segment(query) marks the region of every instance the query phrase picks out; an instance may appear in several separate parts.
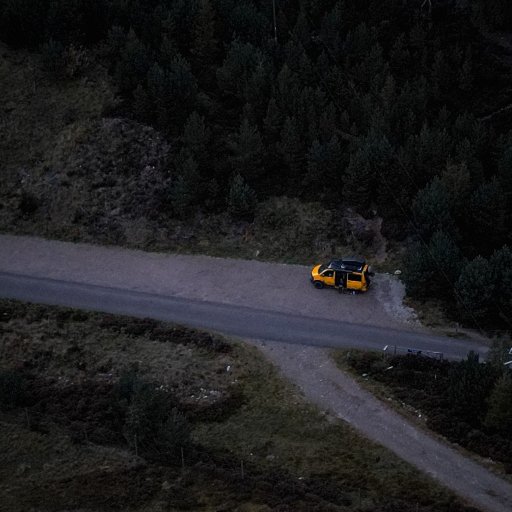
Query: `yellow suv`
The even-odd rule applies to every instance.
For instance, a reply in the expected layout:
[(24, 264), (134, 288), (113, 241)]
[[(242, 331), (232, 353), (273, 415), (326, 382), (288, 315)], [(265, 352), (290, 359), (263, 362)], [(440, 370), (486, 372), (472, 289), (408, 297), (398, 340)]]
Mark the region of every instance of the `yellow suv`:
[(342, 292), (346, 290), (357, 292), (366, 292), (370, 286), (370, 278), (374, 275), (365, 260), (361, 258), (343, 258), (341, 259), (333, 259), (327, 264), (320, 264), (313, 267), (310, 280), (316, 288), (320, 289), (326, 286), (335, 288)]

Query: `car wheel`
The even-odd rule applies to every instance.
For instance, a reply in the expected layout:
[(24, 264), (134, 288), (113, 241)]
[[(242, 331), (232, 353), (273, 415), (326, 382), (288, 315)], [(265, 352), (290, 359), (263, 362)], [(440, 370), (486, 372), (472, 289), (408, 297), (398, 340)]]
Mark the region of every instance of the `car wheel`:
[(324, 285), (321, 281), (314, 281), (314, 284), (315, 288), (320, 289), (321, 289), (325, 286)]

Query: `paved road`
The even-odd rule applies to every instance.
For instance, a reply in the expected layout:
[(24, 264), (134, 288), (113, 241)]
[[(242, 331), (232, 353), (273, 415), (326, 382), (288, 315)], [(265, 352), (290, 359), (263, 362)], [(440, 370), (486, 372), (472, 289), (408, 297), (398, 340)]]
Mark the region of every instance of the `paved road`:
[(375, 288), (363, 295), (340, 295), (330, 290), (316, 290), (309, 284), (309, 267), (215, 258), (148, 253), (117, 248), (59, 242), (27, 237), (0, 235), (0, 296), (50, 304), (68, 305), (87, 309), (162, 319), (242, 337), (330, 347), (355, 347), (380, 350), (387, 345), (442, 352), (449, 358), (464, 358), (470, 349), (485, 355), (488, 348), (474, 342), (436, 336), (409, 323), (404, 323), (400, 315), (405, 311), (401, 304), (400, 283), (386, 275), (375, 278)]
[(234, 305), (174, 297), (131, 290), (0, 272), (0, 296), (14, 299), (143, 317), (150, 317), (246, 338), (328, 347), (347, 348), (359, 348), (380, 350), (385, 346), (413, 347), (421, 350), (442, 352), (445, 357), (455, 359), (465, 357), (469, 350), (476, 350), (485, 355), (487, 348), (470, 341), (453, 340), (413, 331), (402, 331), (395, 329), (357, 324)]

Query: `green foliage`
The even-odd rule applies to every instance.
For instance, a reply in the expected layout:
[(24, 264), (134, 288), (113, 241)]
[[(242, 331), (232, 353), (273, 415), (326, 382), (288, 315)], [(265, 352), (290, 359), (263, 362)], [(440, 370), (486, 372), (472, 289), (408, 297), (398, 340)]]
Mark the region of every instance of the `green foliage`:
[(8, 410), (22, 405), (26, 399), (26, 386), (23, 378), (18, 372), (7, 370), (0, 370), (0, 410)]
[(323, 192), (327, 197), (341, 199), (342, 197), (342, 191), (340, 182), (342, 160), (342, 155), (340, 143), (336, 135), (334, 135), (328, 142), (323, 144), (317, 139), (314, 140), (307, 156), (307, 167), (308, 171), (305, 175), (303, 182), (303, 186), (309, 189), (317, 190)]
[(174, 405), (175, 401), (166, 391), (156, 388), (151, 384), (138, 382), (134, 387), (130, 400), (123, 431), (126, 440), (129, 446), (139, 454), (151, 460), (155, 460), (165, 464), (172, 464), (179, 461), (181, 449), (187, 447), (190, 442), (190, 427), (186, 418)]
[(492, 318), (493, 303), (493, 299), (495, 295), (495, 282), (493, 270), (488, 260), (480, 256), (465, 264), (462, 269), (458, 280), (456, 284), (457, 300), (462, 315), (470, 322), (486, 320), (490, 315)]
[(155, 62), (147, 74), (147, 86), (148, 94), (152, 107), (153, 117), (161, 128), (175, 133), (184, 123), (190, 111), (194, 108), (196, 102), (197, 88), (197, 83), (191, 71), (189, 63), (182, 57), (178, 55), (171, 62), (168, 68), (163, 67)]
[(200, 0), (198, 3), (198, 8), (194, 17), (191, 30), (191, 52), (195, 57), (195, 61), (196, 65), (199, 69), (199, 74), (204, 80), (209, 79), (209, 70), (213, 69), (217, 48), (218, 42), (215, 36), (215, 13), (210, 0)]
[(358, 374), (367, 374), (372, 381), (385, 384), (385, 396), (392, 394), (397, 401), (407, 404), (427, 417), (427, 426), (452, 441), (482, 456), (503, 462), (508, 468), (512, 462), (512, 430), (510, 426), (512, 392), (510, 375), (502, 375), (502, 362), (497, 366), (493, 364), (479, 362), (478, 355), (470, 352), (465, 360), (457, 362), (432, 359), (420, 356), (393, 356), (383, 360), (381, 354), (351, 352), (347, 355), (339, 354), (337, 358), (343, 366), (347, 364)]
[(456, 287), (457, 302), (462, 316), (471, 323), (478, 322), (484, 325), (495, 326), (497, 322), (502, 322), (508, 329), (512, 311), (512, 251), (505, 246), (493, 253), (489, 259), (479, 256), (463, 265)]
[(378, 130), (371, 130), (368, 134), (359, 144), (358, 150), (351, 156), (350, 161), (343, 180), (343, 197), (362, 211), (367, 211), (376, 199), (379, 185), (386, 189), (390, 188), (389, 179), (386, 175), (389, 171), (391, 163), (393, 159), (393, 150), (386, 136)]
[(194, 204), (196, 204), (200, 193), (199, 185), (200, 181), (200, 177), (197, 164), (195, 160), (187, 150), (183, 149), (177, 157), (174, 163), (176, 171), (176, 177), (171, 183), (169, 191), (169, 200), (172, 210), (177, 217), (182, 218), (186, 218)]
[(495, 293), (492, 300), (494, 304), (494, 309), (502, 321), (506, 323), (509, 328), (512, 327), (510, 324), (512, 317), (512, 251), (507, 245), (492, 254), (490, 258), (490, 265), (493, 272), (493, 276)]
[(236, 174), (232, 179), (228, 192), (227, 203), (227, 210), (235, 219), (250, 219), (253, 217), (257, 201), (255, 192), (244, 180), (240, 174)]
[(481, 364), (477, 354), (470, 353), (466, 360), (452, 366), (449, 373), (446, 393), (450, 405), (453, 409), (455, 415), (462, 419), (470, 424), (478, 425), (484, 420), (487, 409), (487, 399), (492, 389), (497, 377), (495, 368), (490, 365)]
[(489, 254), (493, 248), (498, 247), (504, 243), (508, 230), (505, 223), (506, 215), (505, 203), (506, 199), (501, 186), (495, 178), (492, 182), (483, 183), (475, 190), (470, 199), (469, 208), (469, 216), (472, 244), (478, 253), (485, 255)]
[(209, 146), (211, 138), (211, 132), (207, 126), (204, 117), (194, 111), (189, 116), (185, 124), (183, 132), (182, 141), (184, 146), (199, 165), (201, 169), (205, 169), (209, 163)]
[(20, 197), (18, 206), (19, 210), (23, 216), (30, 216), (34, 214), (38, 209), (40, 205), (40, 201), (38, 197), (32, 192), (25, 190), (23, 190)]
[[(118, 60), (116, 60), (115, 75), (118, 84), (122, 93), (129, 94), (137, 87), (137, 85), (143, 82), (151, 66), (150, 53), (148, 48), (137, 36), (132, 28), (124, 39), (124, 43), (120, 48), (120, 52)], [(117, 32), (114, 37), (120, 37)], [(117, 43), (117, 38), (111, 41)]]
[(486, 426), (497, 431), (505, 436), (509, 436), (512, 431), (512, 373), (509, 371), (497, 381), (489, 397), (489, 406), (485, 420)]
[(234, 40), (229, 49), (223, 64), (217, 71), (217, 78), (219, 86), (224, 92), (235, 96), (243, 103), (250, 102), (248, 103), (257, 102), (261, 95), (265, 91), (267, 76), (267, 61), (263, 53), (257, 48), (250, 43), (243, 43), (238, 40)]
[(435, 231), (442, 231), (446, 233), (453, 234), (454, 230), (454, 222), (451, 213), (451, 199), (448, 190), (442, 181), (436, 177), (428, 186), (419, 191), (413, 203), (412, 207), (415, 226), (418, 230), (421, 236), (428, 239)]
[(297, 178), (302, 174), (304, 163), (304, 152), (302, 149), (302, 143), (299, 131), (297, 126), (297, 122), (295, 118), (286, 117), (281, 133), (281, 140), (279, 147), (282, 157), (288, 168), (289, 183), (296, 183)]
[(239, 132), (231, 137), (228, 143), (228, 147), (231, 153), (230, 160), (233, 170), (238, 173), (247, 180), (253, 180), (261, 174), (262, 170), (262, 161), (264, 149), (259, 131), (257, 126), (252, 126), (246, 117), (241, 121)]
[(64, 56), (64, 47), (62, 43), (61, 43), (52, 39), (42, 45), (41, 52), (43, 64), (48, 71), (56, 76), (64, 74), (65, 59)]
[(431, 296), (451, 298), (459, 275), (461, 258), (459, 249), (450, 237), (441, 231), (436, 231), (427, 244), (423, 243), (417, 243), (408, 252), (405, 260), (404, 277), (407, 293), (412, 297), (423, 298)]

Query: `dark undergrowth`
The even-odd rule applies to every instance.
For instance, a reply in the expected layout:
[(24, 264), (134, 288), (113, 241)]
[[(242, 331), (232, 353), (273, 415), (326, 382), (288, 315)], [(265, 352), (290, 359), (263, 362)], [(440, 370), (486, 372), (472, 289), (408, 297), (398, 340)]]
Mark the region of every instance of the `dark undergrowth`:
[(490, 458), (502, 463), (506, 473), (512, 473), (512, 416), (509, 405), (512, 401), (512, 377), (501, 362), (480, 363), (476, 355), (470, 354), (466, 360), (459, 362), (453, 362), (414, 355), (398, 356), (383, 358), (382, 354), (350, 352), (345, 354), (337, 354), (337, 358), (341, 365), (347, 366), (359, 375), (364, 375), (371, 382), (381, 384), (397, 400), (413, 408), (425, 418), (428, 427), (448, 439), (481, 456)]

